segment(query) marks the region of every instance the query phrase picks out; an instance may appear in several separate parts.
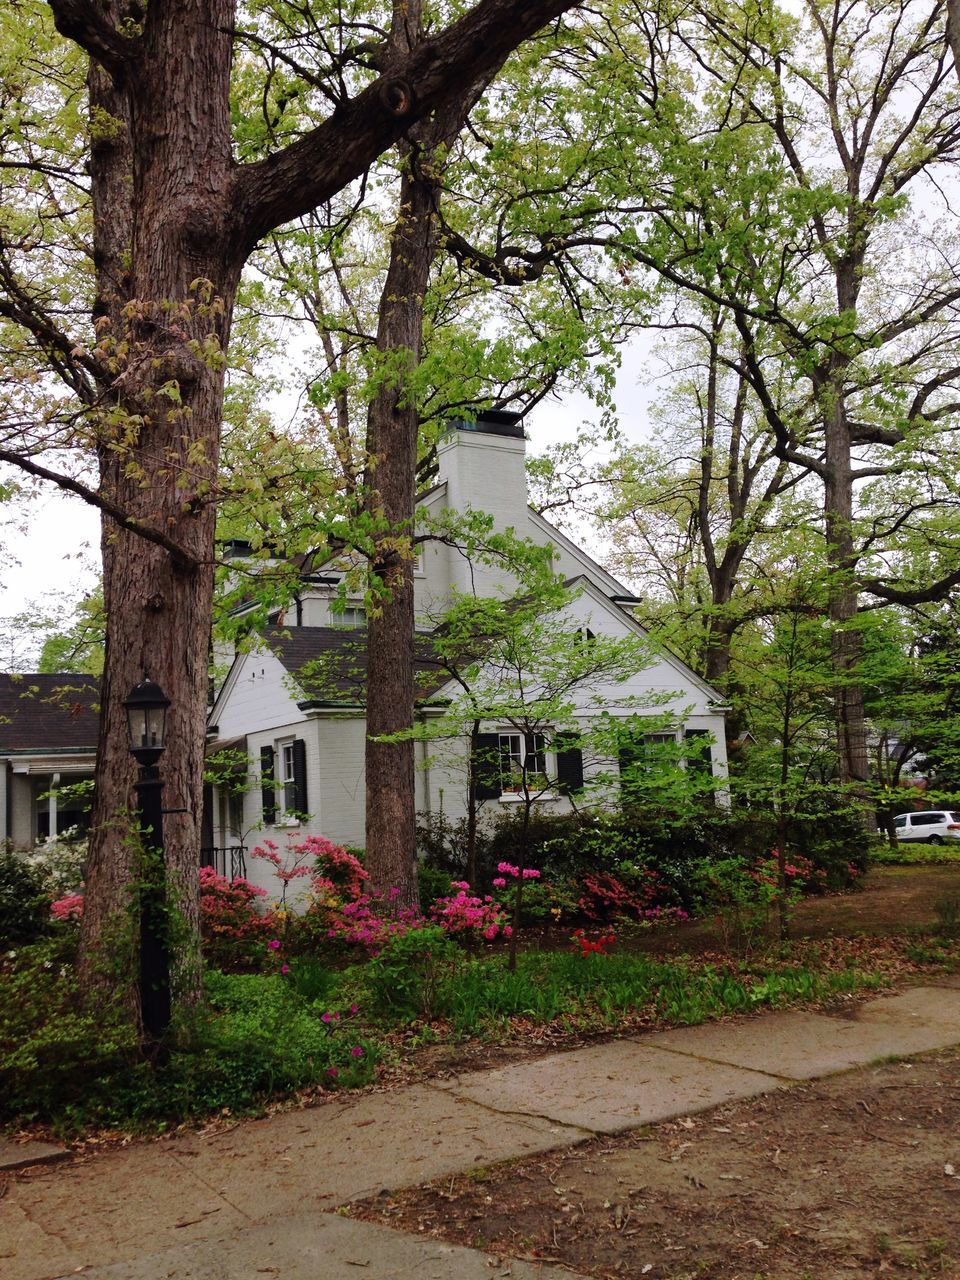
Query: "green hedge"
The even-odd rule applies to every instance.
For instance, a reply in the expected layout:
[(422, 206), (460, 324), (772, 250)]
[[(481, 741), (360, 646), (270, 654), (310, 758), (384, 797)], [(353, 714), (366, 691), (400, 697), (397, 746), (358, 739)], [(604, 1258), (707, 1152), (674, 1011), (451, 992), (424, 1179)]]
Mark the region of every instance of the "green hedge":
[[(545, 877), (578, 878), (585, 873), (599, 873), (630, 878), (630, 868), (653, 870), (667, 888), (673, 901), (687, 909), (692, 905), (692, 865), (705, 858), (719, 860), (740, 856), (756, 862), (769, 856), (778, 841), (778, 826), (775, 814), (708, 808), (694, 818), (669, 824), (661, 814), (636, 810), (617, 813), (549, 815), (535, 808), (527, 832), (527, 865), (540, 869)], [(804, 857), (824, 872), (820, 886), (831, 891), (849, 889), (868, 866), (875, 842), (865, 831), (856, 810), (826, 800), (787, 822), (788, 853), (794, 857)], [(461, 877), (466, 863), (466, 823), (449, 824), (433, 815), (419, 826), (420, 850), (425, 865)], [(517, 862), (521, 829), (519, 818), (507, 814), (481, 830), (477, 846), (478, 888), (487, 889), (500, 861)]]

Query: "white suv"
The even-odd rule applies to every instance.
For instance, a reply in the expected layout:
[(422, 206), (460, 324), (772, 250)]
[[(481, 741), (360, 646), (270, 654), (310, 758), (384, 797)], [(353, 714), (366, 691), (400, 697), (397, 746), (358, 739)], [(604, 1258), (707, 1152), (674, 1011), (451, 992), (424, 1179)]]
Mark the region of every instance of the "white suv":
[(901, 842), (920, 841), (931, 844), (941, 844), (946, 840), (960, 839), (960, 812), (952, 811), (922, 811), (896, 815), (894, 822), (897, 839)]

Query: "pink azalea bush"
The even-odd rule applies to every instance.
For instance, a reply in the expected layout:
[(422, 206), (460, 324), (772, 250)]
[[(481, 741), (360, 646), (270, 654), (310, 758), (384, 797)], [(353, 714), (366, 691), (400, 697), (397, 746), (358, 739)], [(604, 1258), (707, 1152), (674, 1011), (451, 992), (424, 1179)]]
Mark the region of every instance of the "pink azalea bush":
[(409, 907), (397, 908), (395, 904), (400, 891), (394, 887), (385, 895), (375, 891), (360, 894), (356, 899), (328, 909), (328, 926), (326, 935), (329, 940), (349, 945), (361, 946), (372, 954), (377, 954), (391, 938), (402, 936), (411, 930), (422, 927), (425, 921), (418, 911)]
[(84, 898), (82, 893), (73, 893), (51, 903), (50, 910), (52, 916), (57, 920), (63, 922), (79, 922), (82, 916)]
[(200, 867), (200, 882), (201, 937), (204, 954), (212, 965), (225, 970), (256, 967), (261, 959), (264, 944), (276, 931), (276, 922), (272, 912), (262, 910), (262, 900), (267, 897), (266, 891), (241, 877), (229, 880), (210, 867)]
[(499, 934), (508, 938), (512, 932), (504, 908), (489, 895), (482, 898), (471, 893), (469, 884), (465, 881), (453, 881), (451, 886), (457, 893), (437, 899), (430, 909), (430, 917), (450, 935), (481, 937), (492, 942)]
[(275, 843), (268, 840), (251, 851), (251, 856), (272, 864), (274, 875), (281, 885), (281, 902), (285, 902), (288, 886), (296, 880), (309, 879), (312, 897), (323, 899), (333, 898), (345, 901), (355, 901), (363, 892), (364, 883), (368, 876), (358, 859), (344, 848), (321, 836), (309, 836), (300, 842), (288, 844), (286, 851), (283, 855)]

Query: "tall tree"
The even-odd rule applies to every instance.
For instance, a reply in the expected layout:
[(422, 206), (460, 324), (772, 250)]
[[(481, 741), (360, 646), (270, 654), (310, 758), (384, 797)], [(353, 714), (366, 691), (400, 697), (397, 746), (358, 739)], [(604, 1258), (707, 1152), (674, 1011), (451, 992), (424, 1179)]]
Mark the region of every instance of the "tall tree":
[[(415, 838), (412, 742), (401, 733), (413, 723), (413, 609), (412, 542), (432, 535), (414, 524), (415, 487), (430, 476), (434, 448), (448, 418), (483, 405), (529, 407), (561, 379), (605, 386), (613, 347), (624, 327), (624, 308), (609, 291), (614, 277), (607, 263), (569, 246), (557, 253), (541, 233), (541, 250), (526, 272), (487, 280), (466, 236), (500, 222), (506, 209), (524, 208), (523, 227), (552, 222), (561, 203), (567, 225), (586, 228), (606, 216), (591, 195), (591, 169), (610, 158), (577, 138), (569, 123), (575, 96), (558, 93), (559, 79), (541, 63), (582, 36), (580, 22), (539, 37), (527, 55), (513, 58), (487, 106), (477, 103), (489, 73), (465, 89), (457, 109), (418, 124), (397, 149), (396, 174), (387, 163), (375, 176), (382, 190), (396, 191), (394, 206), (380, 196), (389, 229), (368, 209), (345, 208), (274, 239), (275, 257), (258, 259), (279, 297), (304, 309), (319, 337), (316, 368), (309, 387), (309, 406), (329, 427), (328, 453), (345, 491), (337, 505), (316, 513), (310, 560), (324, 551), (318, 537), (325, 528), (329, 546), (340, 537), (367, 569), (368, 617), (367, 866), (376, 885), (399, 891), (398, 903), (412, 897)], [(391, 37), (406, 43), (422, 39), (420, 7), (405, 5)], [(537, 117), (521, 147), (512, 131), (507, 155), (487, 156), (523, 112)], [(496, 185), (496, 209), (474, 195), (478, 153)], [(435, 535), (465, 541), (474, 535), (447, 520)], [(587, 371), (588, 354), (607, 355), (606, 369)], [(556, 83), (547, 108), (537, 97), (553, 75)], [(506, 291), (519, 295), (519, 303), (503, 301)]]
[(718, 688), (726, 691), (734, 636), (742, 623), (765, 609), (765, 593), (757, 590), (756, 569), (771, 552), (784, 497), (803, 481), (804, 472), (777, 457), (776, 443), (742, 368), (740, 346), (729, 314), (716, 308), (699, 316), (684, 307), (669, 326), (669, 345), (665, 353), (672, 375), (668, 389), (652, 408), (658, 427), (655, 444), (622, 449), (601, 471), (605, 484), (596, 503), (597, 528), (610, 539), (620, 568), (650, 596), (649, 607), (658, 612), (661, 626), (676, 622), (684, 658)]
[[(231, 62), (257, 33), (238, 24), (235, 0), (173, 0), (144, 8), (135, 0), (52, 0), (50, 9), (60, 35), (89, 55), (89, 206), (93, 229), (93, 331), (71, 333), (62, 325), (34, 265), (34, 246), (3, 229), (0, 314), (17, 329), (40, 368), (52, 368), (85, 411), (83, 433), (96, 452), (100, 477), (91, 487), (8, 447), (0, 457), (82, 491), (103, 510), (104, 594), (108, 623), (95, 809), (82, 944), (83, 973), (93, 982), (106, 927), (123, 909), (130, 884), (130, 853), (120, 816), (129, 805), (134, 767), (126, 747), (122, 699), (147, 671), (172, 699), (164, 773), (171, 816), (167, 826), (167, 870), (183, 919), (196, 937), (198, 909), (195, 883), (214, 544), (214, 502), (224, 388), (224, 360), (241, 272), (255, 245), (273, 229), (331, 198), (420, 120), (455, 108), (468, 84), (501, 64), (508, 51), (570, 5), (570, 0), (485, 0), (410, 48), (389, 41), (378, 9), (335, 21), (308, 6), (302, 20), (327, 35), (328, 61), (322, 68), (302, 68), (286, 48), (276, 50), (304, 91), (325, 98), (331, 110), (320, 123), (256, 162), (237, 163), (230, 106)], [(35, 172), (37, 158), (19, 149), (13, 163)], [(34, 6), (21, 11), (27, 24), (42, 24), (42, 11)], [(37, 81), (37, 114), (48, 83)], [(358, 27), (373, 39), (354, 42)]]
[[(937, 226), (938, 181), (960, 158), (960, 104), (946, 39), (944, 4), (808, 0), (795, 15), (766, 0), (706, 7), (679, 22), (674, 66), (663, 63), (663, 83), (672, 85), (645, 118), (658, 126), (658, 170), (638, 162), (633, 176), (652, 216), (623, 252), (678, 287), (730, 312), (743, 349), (740, 366), (767, 418), (781, 460), (809, 470), (822, 484), (823, 527), (832, 576), (827, 609), (833, 629), (836, 724), (841, 779), (863, 791), (868, 774), (863, 696), (855, 675), (862, 648), (855, 622), (862, 586), (889, 599), (904, 599), (909, 591), (885, 580), (864, 550), (857, 521), (857, 487), (878, 473), (897, 474), (949, 449), (960, 381), (956, 239)], [(769, 356), (790, 371), (794, 394), (785, 401), (772, 392)], [(955, 575), (928, 587), (943, 593), (957, 580)]]

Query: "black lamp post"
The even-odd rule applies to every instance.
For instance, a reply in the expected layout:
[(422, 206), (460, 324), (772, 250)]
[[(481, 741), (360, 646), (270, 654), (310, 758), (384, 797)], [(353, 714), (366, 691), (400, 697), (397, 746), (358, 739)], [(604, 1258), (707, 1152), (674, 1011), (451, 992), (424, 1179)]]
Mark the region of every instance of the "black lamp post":
[(165, 748), (165, 719), (170, 702), (159, 685), (145, 676), (124, 701), (128, 723), (131, 753), (141, 767), (136, 785), (144, 854), (139, 916), (140, 990), (141, 1015), (146, 1039), (156, 1045), (169, 1025), (171, 1016), (170, 969), (165, 912), (166, 900), (163, 847), (162, 783), (157, 763)]

